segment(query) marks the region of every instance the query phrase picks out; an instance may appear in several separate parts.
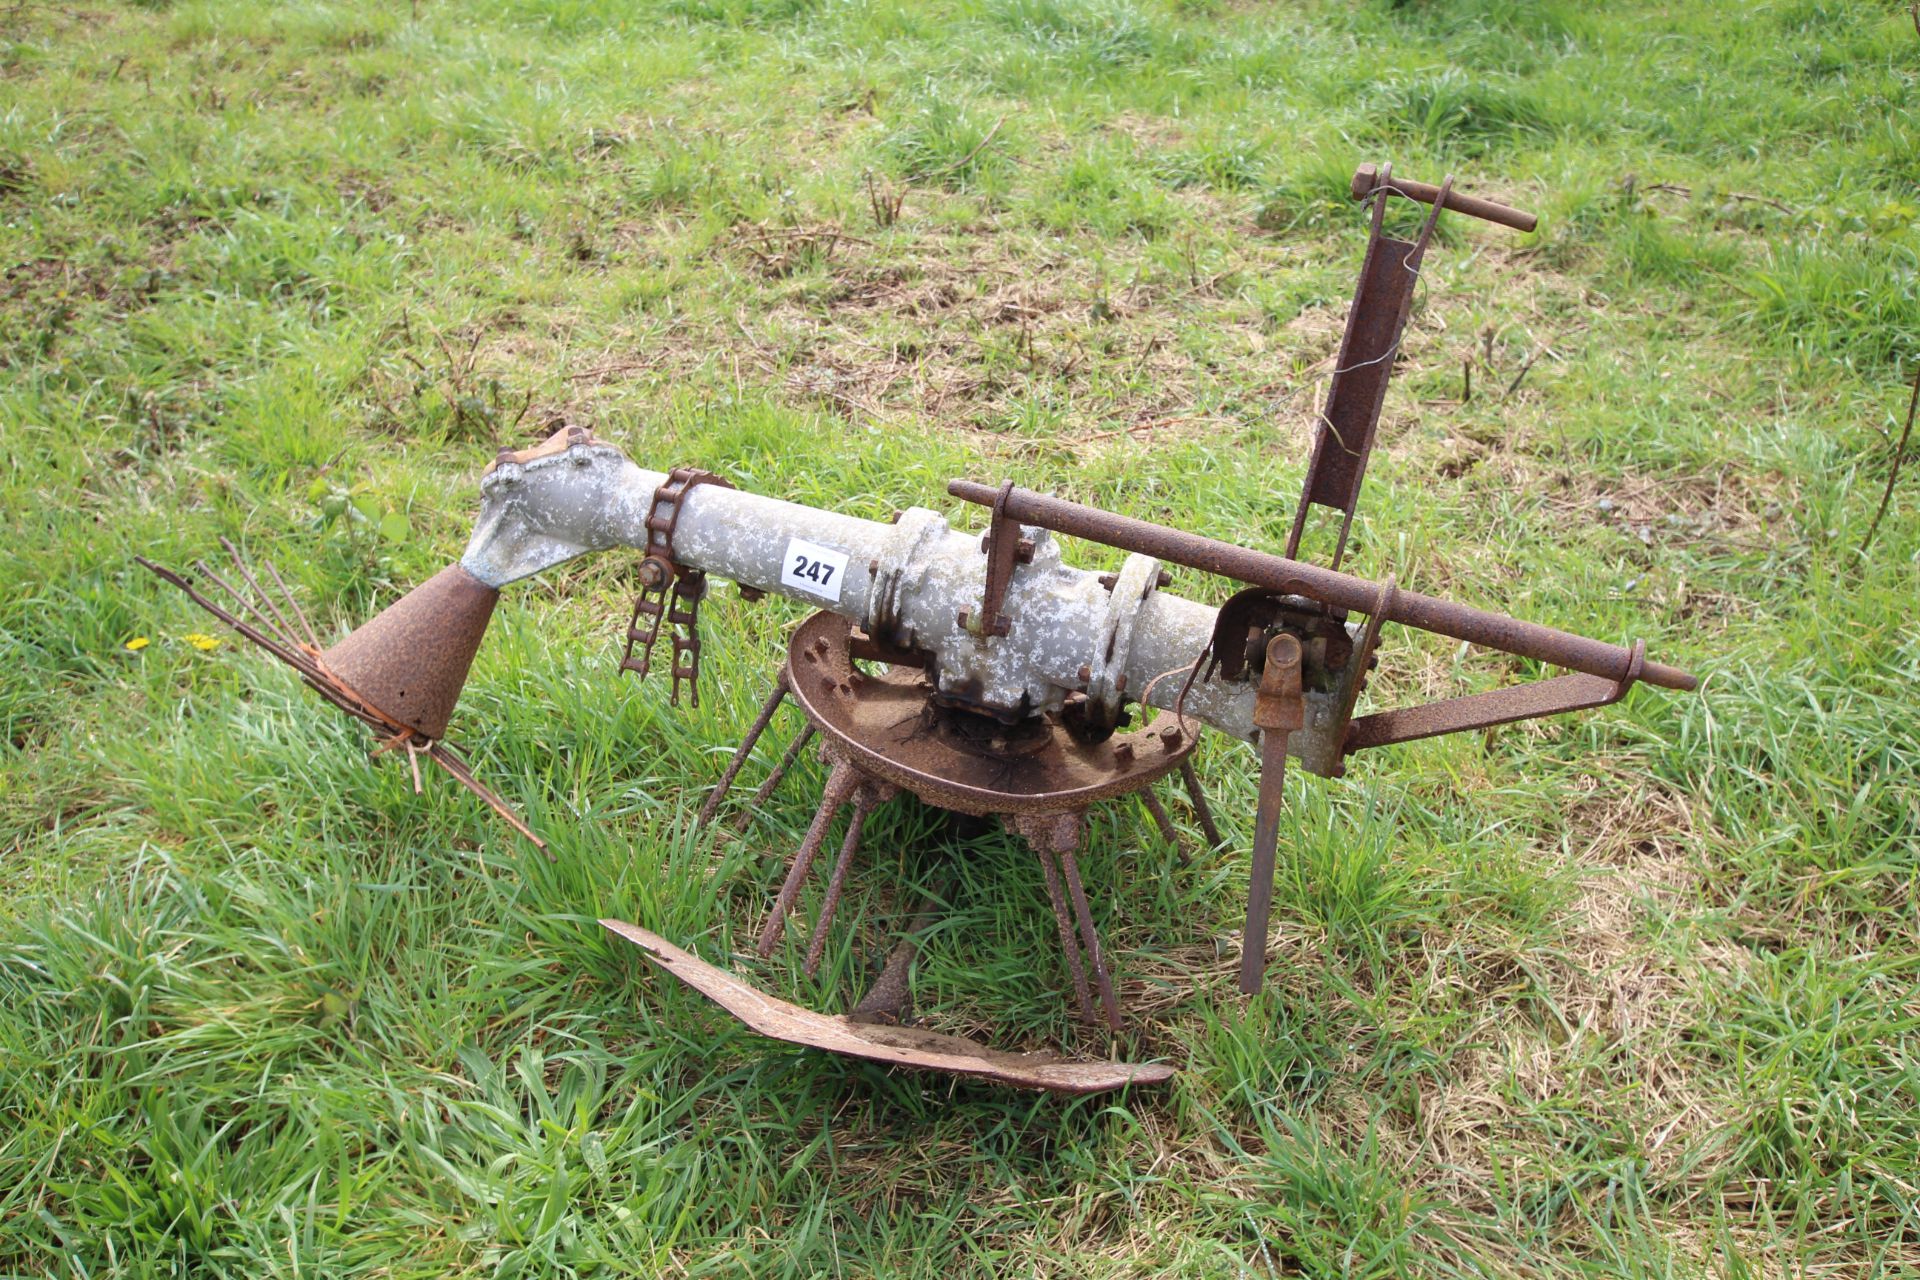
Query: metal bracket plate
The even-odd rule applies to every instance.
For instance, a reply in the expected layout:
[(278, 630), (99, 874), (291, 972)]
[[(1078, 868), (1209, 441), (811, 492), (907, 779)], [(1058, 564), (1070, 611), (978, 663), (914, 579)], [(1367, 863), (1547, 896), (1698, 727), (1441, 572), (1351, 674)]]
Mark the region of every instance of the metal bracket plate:
[(1369, 239), (1326, 403), (1322, 413), (1285, 554), (1290, 559), (1297, 555), (1309, 507), (1316, 504), (1342, 511), (1343, 519), (1330, 566), (1337, 568), (1343, 555), (1375, 437), (1384, 399), (1412, 304), (1414, 287), (1441, 208), (1447, 201), (1452, 179), (1446, 179), (1416, 241), (1405, 241), (1382, 234), (1385, 204), (1396, 189), (1385, 169), (1370, 194), (1374, 202)]

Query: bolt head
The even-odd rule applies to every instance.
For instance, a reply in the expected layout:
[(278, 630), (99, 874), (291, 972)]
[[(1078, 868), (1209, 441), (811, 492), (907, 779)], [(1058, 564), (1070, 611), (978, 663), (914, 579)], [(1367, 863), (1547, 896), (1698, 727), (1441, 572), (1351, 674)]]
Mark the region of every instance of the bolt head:
[(1359, 165), (1353, 177), (1350, 189), (1351, 197), (1356, 200), (1362, 199), (1373, 191), (1378, 184), (1379, 171), (1377, 165), (1369, 162)]
[(656, 590), (666, 585), (671, 573), (665, 562), (655, 557), (648, 557), (642, 561), (639, 571), (639, 578), (643, 587), (649, 590)]

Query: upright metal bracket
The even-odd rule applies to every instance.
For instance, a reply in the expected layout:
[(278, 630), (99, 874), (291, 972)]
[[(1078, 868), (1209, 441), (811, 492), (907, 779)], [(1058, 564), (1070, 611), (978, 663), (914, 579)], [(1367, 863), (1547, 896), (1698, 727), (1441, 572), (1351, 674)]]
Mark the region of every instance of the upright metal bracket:
[(1247, 914), (1243, 933), (1239, 988), (1245, 994), (1256, 994), (1262, 985), (1277, 856), (1279, 817), (1283, 800), (1288, 737), (1305, 724), (1300, 643), (1295, 636), (1283, 632), (1269, 640), (1258, 686), (1254, 723), (1260, 729), (1261, 767), (1251, 864)]
[(1007, 501), (1014, 489), (1013, 481), (1007, 480), (992, 506), (990, 522), (982, 546), (987, 560), (981, 607), (978, 616), (963, 610), (959, 616), (960, 625), (980, 635), (1003, 636), (1009, 634), (1010, 624), (1002, 609), (1015, 566), (1031, 562), (1035, 549), (1032, 541), (1024, 538), (1019, 523), (1006, 514)]
[(1431, 212), (1415, 241), (1403, 241), (1383, 234), (1384, 209), (1394, 187), (1389, 166), (1383, 166), (1367, 194), (1374, 198), (1370, 235), (1325, 407), (1320, 416), (1315, 442), (1284, 555), (1296, 559), (1310, 504), (1317, 504), (1342, 511), (1341, 531), (1330, 564), (1337, 569), (1344, 553), (1391, 373), (1409, 315), (1418, 274), (1440, 212), (1450, 197), (1451, 177), (1438, 188)]

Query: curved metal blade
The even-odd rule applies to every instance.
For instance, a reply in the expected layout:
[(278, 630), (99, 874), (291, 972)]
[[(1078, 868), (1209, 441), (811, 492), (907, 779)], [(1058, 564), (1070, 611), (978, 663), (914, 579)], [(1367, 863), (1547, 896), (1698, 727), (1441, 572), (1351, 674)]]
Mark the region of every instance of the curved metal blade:
[(912, 1028), (856, 1022), (847, 1017), (817, 1013), (769, 995), (638, 926), (616, 919), (601, 919), (604, 928), (641, 949), (648, 959), (709, 999), (757, 1033), (792, 1044), (896, 1066), (949, 1073), (1016, 1087), (1074, 1095), (1094, 1094), (1128, 1086), (1164, 1083), (1176, 1072), (1170, 1064), (1067, 1061), (1050, 1054), (1015, 1054), (992, 1049), (963, 1038)]

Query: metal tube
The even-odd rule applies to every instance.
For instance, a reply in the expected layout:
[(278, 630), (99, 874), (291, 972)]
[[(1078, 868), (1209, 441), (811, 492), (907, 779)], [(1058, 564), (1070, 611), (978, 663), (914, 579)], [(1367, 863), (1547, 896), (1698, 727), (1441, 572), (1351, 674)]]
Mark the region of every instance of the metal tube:
[[(1157, 590), (1118, 609), (1096, 573), (1062, 564), (1057, 547), (1043, 539), (1032, 560), (1015, 566), (1005, 607), (1019, 618), (1010, 637), (983, 636), (969, 630), (962, 616), (980, 607), (986, 561), (979, 533), (953, 530), (938, 512), (915, 507), (891, 523), (841, 515), (708, 483), (688, 489), (672, 520), (676, 563), (849, 617), (877, 639), (935, 654), (942, 688), (965, 688), (981, 706), (1026, 712), (1057, 710), (1069, 692), (1087, 687), (1080, 670), (1099, 664), (1116, 689), (1147, 691), (1154, 706), (1171, 707), (1183, 682), (1155, 678), (1193, 663), (1212, 637), (1216, 609)], [(483, 506), (461, 565), (481, 582), (497, 587), (526, 578), (585, 553), (649, 544), (647, 520), (664, 474), (641, 469), (608, 443), (584, 437), (502, 457), (482, 481)], [(1187, 695), (1187, 715), (1250, 741), (1252, 692), (1240, 685), (1201, 681)]]
[[(1108, 512), (1016, 487), (1006, 499), (1006, 513), (1017, 521), (1126, 550), (1152, 556), (1269, 589), (1303, 595), (1345, 610), (1368, 613), (1380, 598), (1380, 585), (1359, 577)], [(1392, 596), (1387, 619), (1409, 626), (1581, 672), (1617, 680), (1626, 677), (1632, 657), (1630, 649), (1402, 589)], [(1639, 679), (1662, 687), (1689, 692), (1697, 687), (1697, 678), (1682, 669), (1648, 661)], [(948, 485), (950, 496), (990, 506), (1001, 494), (998, 487), (957, 479)]]
[[(1493, 201), (1447, 189), (1441, 207), (1524, 232), (1533, 232), (1537, 225), (1537, 216)], [(1421, 203), (1432, 205), (1443, 194), (1441, 187), (1404, 178), (1395, 173), (1389, 176), (1388, 185), (1396, 192)], [(1359, 166), (1352, 181), (1351, 194), (1355, 200), (1363, 199), (1378, 187), (1380, 174), (1377, 166), (1369, 163)]]

